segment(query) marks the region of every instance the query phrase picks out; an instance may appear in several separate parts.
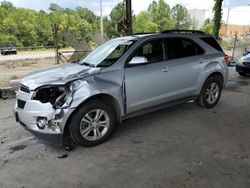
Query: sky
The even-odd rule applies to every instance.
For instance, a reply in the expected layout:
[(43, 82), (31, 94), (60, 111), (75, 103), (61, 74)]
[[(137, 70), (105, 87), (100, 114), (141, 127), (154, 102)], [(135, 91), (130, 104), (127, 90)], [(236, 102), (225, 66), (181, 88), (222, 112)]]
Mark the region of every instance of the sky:
[[(49, 3), (55, 3), (64, 8), (70, 8), (72, 9), (78, 6), (85, 7), (83, 8), (88, 8), (92, 11), (97, 15), (100, 15), (100, 0), (43, 0), (7, 0), (13, 3), (17, 7), (23, 7), (37, 10), (41, 10), (48, 11)], [(223, 19), (226, 20), (227, 13), (228, 7), (230, 10), (229, 23), (236, 24), (239, 22), (246, 25), (250, 24), (250, 6), (245, 7), (250, 4), (250, 0), (224, 0), (223, 4), (224, 12)], [(201, 9), (212, 9), (214, 4), (214, 0), (164, 0), (172, 7), (178, 3), (183, 5), (189, 9), (194, 9), (192, 8)], [(137, 14), (142, 10), (146, 10), (149, 5), (153, 0), (132, 0), (132, 8), (134, 13)], [(103, 0), (103, 14), (108, 15), (114, 6), (123, 0)]]

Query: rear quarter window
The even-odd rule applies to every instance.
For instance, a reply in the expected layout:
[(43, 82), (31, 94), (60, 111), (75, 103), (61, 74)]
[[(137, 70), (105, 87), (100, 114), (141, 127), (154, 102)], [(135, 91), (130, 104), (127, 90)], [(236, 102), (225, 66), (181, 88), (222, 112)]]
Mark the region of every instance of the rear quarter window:
[(219, 51), (223, 52), (223, 50), (216, 40), (212, 37), (204, 37), (200, 38), (200, 39), (215, 49)]

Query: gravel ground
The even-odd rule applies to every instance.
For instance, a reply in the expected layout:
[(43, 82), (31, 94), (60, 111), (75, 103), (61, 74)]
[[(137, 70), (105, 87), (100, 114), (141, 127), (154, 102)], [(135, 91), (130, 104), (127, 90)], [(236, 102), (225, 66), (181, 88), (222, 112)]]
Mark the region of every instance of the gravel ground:
[(250, 188), (250, 118), (249, 114), (250, 108), (250, 78), (241, 78), (231, 69), (229, 82), (218, 105), (212, 109), (202, 109), (194, 103), (189, 103), (127, 120), (118, 128), (111, 140), (99, 146), (92, 148), (77, 147), (73, 151), (68, 153), (59, 148), (44, 145), (40, 143), (16, 123), (12, 114), (12, 110), (15, 100), (0, 101), (0, 142), (0, 188), (31, 187), (92, 187), (106, 187), (110, 188), (129, 187), (137, 188), (141, 187), (200, 188)]
[[(46, 50), (44, 51), (32, 51), (20, 52), (19, 51), (17, 55), (0, 55), (0, 88), (2, 87), (6, 87), (10, 86), (10, 80), (17, 79), (19, 79), (28, 74), (36, 70), (40, 70), (40, 69), (49, 67), (55, 65), (56, 61), (55, 57), (56, 55), (54, 50)], [(63, 54), (66, 58), (70, 59), (68, 58), (73, 54), (71, 53), (65, 53)], [(70, 49), (62, 49), (62, 51), (72, 51), (72, 49), (68, 48)]]

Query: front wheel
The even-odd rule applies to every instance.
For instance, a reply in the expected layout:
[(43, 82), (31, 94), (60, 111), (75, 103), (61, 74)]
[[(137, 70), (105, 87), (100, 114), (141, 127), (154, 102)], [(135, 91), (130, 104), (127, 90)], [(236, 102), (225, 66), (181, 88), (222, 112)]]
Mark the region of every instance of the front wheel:
[(209, 77), (205, 82), (203, 86), (200, 94), (198, 100), (199, 105), (205, 108), (211, 108), (215, 106), (218, 102), (220, 98), (222, 90), (222, 82), (220, 78), (218, 77)]
[(115, 115), (111, 107), (106, 104), (99, 101), (92, 101), (83, 105), (73, 116), (69, 126), (70, 135), (72, 139), (76, 144), (89, 147), (97, 145), (102, 143), (106, 141), (111, 135), (114, 131), (115, 125)]

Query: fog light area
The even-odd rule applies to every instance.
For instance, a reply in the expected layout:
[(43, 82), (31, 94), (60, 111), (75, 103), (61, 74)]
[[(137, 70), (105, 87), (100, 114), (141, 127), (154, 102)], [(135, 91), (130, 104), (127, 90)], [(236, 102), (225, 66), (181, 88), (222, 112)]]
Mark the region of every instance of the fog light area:
[(45, 129), (45, 128), (50, 130), (56, 133), (60, 133), (61, 131), (61, 127), (60, 125), (61, 121), (57, 119), (55, 120), (47, 120), (47, 118), (45, 117), (38, 117), (37, 120), (37, 127), (40, 129)]
[(60, 133), (61, 131), (60, 122), (58, 121), (52, 121), (48, 126), (48, 128), (57, 133)]
[(40, 129), (44, 129), (46, 125), (47, 126), (48, 125), (48, 121), (46, 117), (38, 117), (37, 120), (37, 127)]

